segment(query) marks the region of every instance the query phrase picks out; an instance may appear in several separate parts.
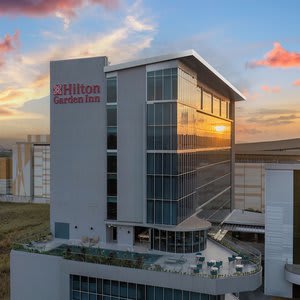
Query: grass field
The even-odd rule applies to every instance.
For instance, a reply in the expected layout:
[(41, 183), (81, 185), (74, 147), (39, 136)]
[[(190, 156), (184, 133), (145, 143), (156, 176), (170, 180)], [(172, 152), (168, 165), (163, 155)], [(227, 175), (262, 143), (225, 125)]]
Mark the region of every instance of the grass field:
[(0, 300), (9, 300), (10, 296), (9, 285), (10, 268), (9, 267), (9, 255), (13, 242), (21, 242), (25, 240), (30, 240), (45, 236), (49, 233), (49, 205), (45, 204), (35, 204), (13, 203), (6, 203), (0, 202)]

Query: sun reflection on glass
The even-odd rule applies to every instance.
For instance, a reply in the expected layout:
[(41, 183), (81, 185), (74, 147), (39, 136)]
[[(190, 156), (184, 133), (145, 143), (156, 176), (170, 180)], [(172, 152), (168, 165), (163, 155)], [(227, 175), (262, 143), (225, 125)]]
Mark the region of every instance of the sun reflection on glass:
[(226, 127), (223, 125), (217, 125), (219, 126), (215, 126), (215, 128), (216, 132), (217, 132), (221, 133), (225, 131)]

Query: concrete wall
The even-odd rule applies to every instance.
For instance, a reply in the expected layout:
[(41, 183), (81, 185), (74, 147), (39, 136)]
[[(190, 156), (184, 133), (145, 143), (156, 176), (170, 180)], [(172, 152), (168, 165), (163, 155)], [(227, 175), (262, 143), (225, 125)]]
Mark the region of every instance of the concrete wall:
[(46, 255), (33, 254), (17, 251), (12, 251), (10, 256), (11, 300), (41, 300), (39, 299), (48, 300), (64, 300), (70, 298), (63, 298), (61, 292), (64, 285), (68, 286), (68, 283), (65, 279), (64, 283), (61, 279), (63, 275), (61, 271), (61, 263), (62, 259), (58, 257)]
[(235, 187), (234, 208), (241, 209), (245, 209), (263, 212), (265, 211), (265, 163), (235, 163)]
[[(51, 89), (50, 105), (51, 113), (51, 215), (51, 229), (53, 233), (55, 222), (70, 223), (70, 238), (80, 239), (84, 236), (99, 236), (102, 242), (106, 240), (106, 234), (104, 221), (106, 217), (106, 141), (107, 137), (106, 118), (106, 81), (103, 68), (107, 63), (107, 57), (97, 57), (93, 58), (50, 62), (50, 67), (51, 81), (50, 79)], [(101, 85), (100, 102), (58, 104), (54, 104), (54, 84), (70, 84)]]
[(117, 236), (118, 244), (123, 245), (133, 246), (134, 242), (134, 230), (133, 226), (118, 226)]
[(261, 284), (261, 272), (253, 275), (221, 278), (217, 279), (213, 279), (197, 276), (166, 272), (154, 271), (97, 264), (66, 260), (60, 257), (21, 252), (19, 251), (11, 251), (11, 281), (12, 295), (11, 300), (42, 300), (65, 300), (70, 299), (69, 292), (69, 275), (71, 274), (129, 282), (154, 286), (185, 290), (216, 295), (221, 294), (253, 290), (257, 289)]
[(285, 279), (285, 264), (293, 261), (293, 170), (266, 170), (266, 200), (265, 223), (265, 294), (269, 295), (292, 298), (292, 284)]
[(118, 172), (117, 176), (118, 184), (118, 221), (143, 222), (144, 217), (143, 212), (145, 204), (145, 195), (146, 187), (145, 183), (146, 175), (146, 106), (146, 71), (144, 67), (118, 71), (118, 151)]

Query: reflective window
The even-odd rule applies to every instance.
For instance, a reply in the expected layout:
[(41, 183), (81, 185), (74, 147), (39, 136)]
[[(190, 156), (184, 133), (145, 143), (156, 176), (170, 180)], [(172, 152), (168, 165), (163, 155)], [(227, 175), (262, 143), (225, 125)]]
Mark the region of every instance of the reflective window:
[(213, 99), (213, 114), (217, 116), (220, 116), (221, 109), (220, 105), (221, 107), (220, 99), (214, 96)]
[(109, 153), (111, 152), (107, 153), (107, 172), (110, 173), (117, 173), (117, 153)]
[(107, 130), (107, 149), (117, 149), (117, 128), (115, 127), (108, 127)]
[(117, 79), (116, 77), (112, 77), (107, 79), (107, 102), (110, 103), (117, 102)]
[(202, 102), (202, 109), (207, 112), (211, 113), (212, 111), (212, 95), (210, 93), (203, 91)]
[(117, 106), (113, 105), (109, 105), (108, 107), (107, 105), (107, 126), (117, 126)]
[(170, 69), (160, 70), (155, 71), (147, 72), (147, 97), (148, 101), (159, 100), (173, 100), (177, 99), (177, 68)]

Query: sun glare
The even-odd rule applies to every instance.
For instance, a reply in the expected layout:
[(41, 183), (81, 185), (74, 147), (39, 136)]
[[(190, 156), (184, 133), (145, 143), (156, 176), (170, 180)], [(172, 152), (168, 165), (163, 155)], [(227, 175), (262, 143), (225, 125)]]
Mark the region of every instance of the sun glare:
[(225, 131), (225, 126), (223, 125), (217, 125), (219, 126), (215, 126), (215, 128), (216, 132), (217, 132), (221, 133)]

